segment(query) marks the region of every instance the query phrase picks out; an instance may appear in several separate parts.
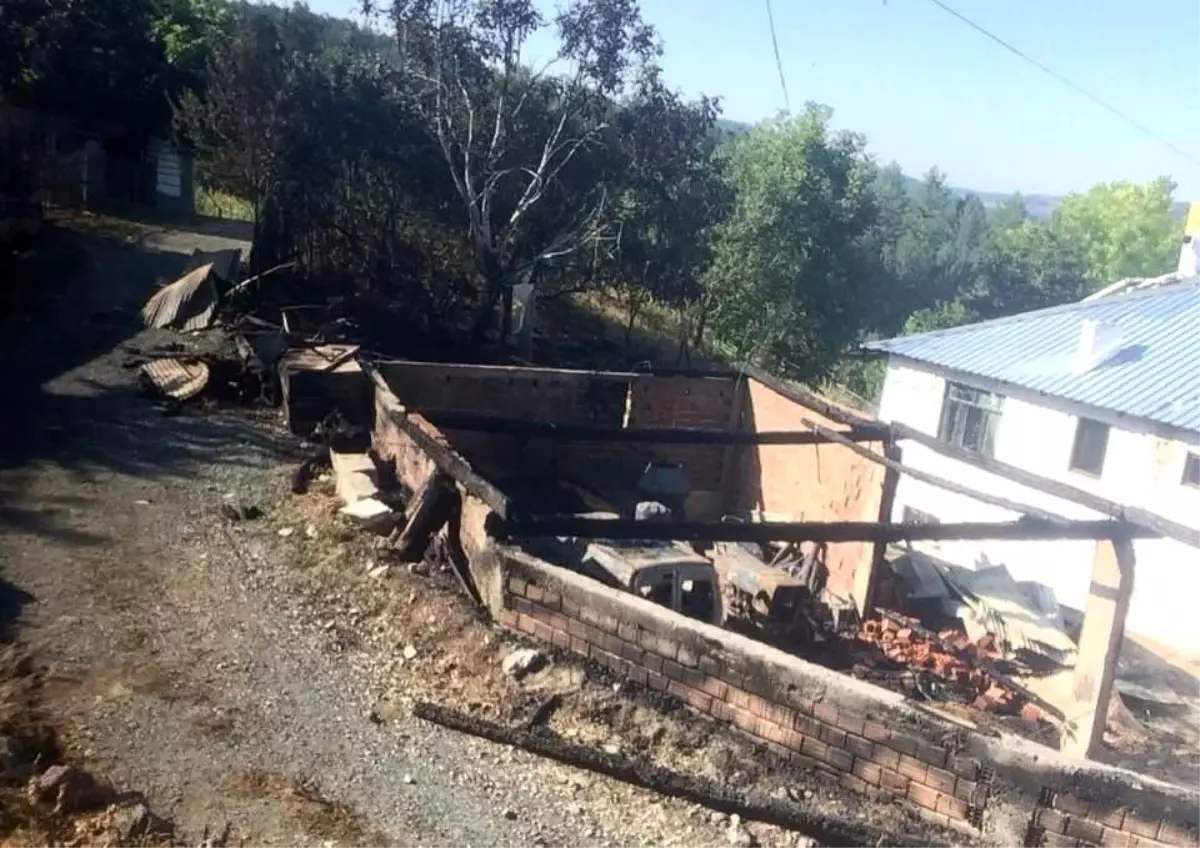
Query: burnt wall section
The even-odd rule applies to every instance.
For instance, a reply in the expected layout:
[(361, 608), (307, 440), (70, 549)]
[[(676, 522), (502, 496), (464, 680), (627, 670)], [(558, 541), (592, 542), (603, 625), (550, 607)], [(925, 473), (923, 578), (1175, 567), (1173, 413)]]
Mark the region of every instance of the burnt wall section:
[[(735, 378), (731, 376), (659, 375), (536, 368), (399, 362), (382, 362), (376, 368), (404, 409), (436, 417), (436, 413), (461, 413), (560, 424), (577, 424), (611, 428), (683, 428), (728, 431), (734, 419)], [(447, 442), (485, 476), (505, 486), (551, 484), (556, 478), (602, 493), (631, 491), (649, 461), (681, 462), (696, 493), (689, 505), (689, 517), (720, 517), (719, 495), (725, 448), (719, 445), (647, 444), (508, 435), (447, 428), (442, 432)]]
[[(736, 510), (780, 521), (880, 521), (885, 497), (886, 467), (856, 454), (842, 445), (828, 443), (809, 445), (762, 445), (737, 448), (737, 477), (731, 500)], [(753, 377), (747, 381), (740, 425), (747, 432), (797, 431), (806, 429), (803, 423), (806, 419), (835, 431), (848, 430), (847, 424), (834, 420), (786, 393), (786, 387), (772, 386)], [(866, 542), (830, 544), (827, 554), (830, 590), (847, 599), (853, 598), (861, 604), (869, 584), (869, 575), (876, 557), (875, 544)], [(885, 448), (881, 442), (865, 442), (862, 446), (881, 454)]]
[(501, 623), (552, 644), (590, 658), (616, 674), (679, 698), (692, 708), (745, 733), (778, 754), (876, 799), (909, 801), (937, 823), (948, 826), (952, 818), (964, 826), (987, 805), (987, 786), (980, 783), (981, 763), (958, 754), (954, 734), (939, 739), (946, 730), (903, 708), (903, 698), (806, 662), (749, 639), (686, 619), (628, 594), (612, 590), (518, 552), (504, 553), (503, 607), (496, 617)]
[(493, 611), (499, 623), (561, 649), (579, 654), (634, 682), (677, 697), (688, 706), (746, 734), (775, 753), (875, 800), (902, 802), (936, 824), (970, 830), (997, 844), (1196, 845), (1196, 797), (1186, 791), (1153, 783), (1131, 773), (1063, 759), (1056, 752), (1015, 738), (990, 738), (911, 707), (903, 697), (812, 664), (736, 634), (692, 620), (509, 548), (500, 548), (500, 606)]

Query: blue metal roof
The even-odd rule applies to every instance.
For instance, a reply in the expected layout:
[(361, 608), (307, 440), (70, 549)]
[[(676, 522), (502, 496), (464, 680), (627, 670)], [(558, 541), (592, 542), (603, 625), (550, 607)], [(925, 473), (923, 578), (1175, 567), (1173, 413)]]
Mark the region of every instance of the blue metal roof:
[[(1064, 305), (960, 327), (869, 343), (865, 348), (996, 381), (1099, 408), (1189, 430), (1200, 430), (1200, 276), (1159, 288)], [(1079, 344), (1082, 323), (1086, 318), (1119, 329), (1119, 351), (1084, 374), (1073, 375), (1069, 363)]]

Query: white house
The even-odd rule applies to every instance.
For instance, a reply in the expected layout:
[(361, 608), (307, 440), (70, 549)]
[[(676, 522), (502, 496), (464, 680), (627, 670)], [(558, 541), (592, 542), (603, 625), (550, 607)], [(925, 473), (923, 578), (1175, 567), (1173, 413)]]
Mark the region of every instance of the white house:
[[(1110, 294), (1080, 302), (956, 328), (872, 343), (868, 348), (888, 355), (888, 368), (879, 411), (881, 420), (901, 423), (956, 446), (1196, 529), (1200, 526), (1200, 277), (1177, 278), (1163, 285)], [(1125, 627), (1178, 649), (1200, 653), (1200, 550), (1172, 539), (1137, 540), (1134, 593)], [(1051, 588), (1060, 603), (1082, 611), (1089, 589), (1093, 550), (1091, 541), (961, 542), (930, 545), (930, 553), (962, 567), (1004, 564), (1017, 580), (1035, 580)], [(900, 442), (904, 463), (980, 490), (1072, 518), (1105, 518), (1079, 504), (1045, 494), (908, 440)], [(897, 486), (895, 520), (998, 521), (1015, 519), (1017, 515), (901, 476)]]

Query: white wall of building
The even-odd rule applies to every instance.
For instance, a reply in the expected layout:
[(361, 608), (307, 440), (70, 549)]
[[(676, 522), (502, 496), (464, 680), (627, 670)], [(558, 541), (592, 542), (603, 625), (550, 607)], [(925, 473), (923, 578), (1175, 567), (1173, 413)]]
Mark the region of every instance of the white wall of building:
[[(1127, 505), (1141, 507), (1190, 526), (1200, 526), (1200, 489), (1181, 485), (1186, 445), (1111, 426), (1102, 474), (1097, 478), (1068, 469), (1078, 419), (1072, 414), (1007, 396), (995, 438), (995, 459)], [(1137, 540), (1134, 594), (1126, 628), (1189, 652), (1200, 653), (1200, 551), (1172, 540)], [(949, 562), (966, 567), (1004, 564), (1017, 580), (1035, 580), (1052, 588), (1060, 603), (1082, 610), (1088, 593), (1094, 543), (1089, 541), (1033, 542), (982, 541), (927, 544), (929, 552)], [(1072, 518), (1095, 519), (1106, 517), (1073, 503), (1043, 493), (913, 443), (901, 441), (904, 464), (977, 489)], [(889, 366), (878, 414), (882, 420), (900, 422), (937, 437), (946, 382), (941, 376), (893, 360)], [(909, 506), (944, 521), (1013, 521), (1017, 515), (900, 475), (893, 518), (900, 520)]]

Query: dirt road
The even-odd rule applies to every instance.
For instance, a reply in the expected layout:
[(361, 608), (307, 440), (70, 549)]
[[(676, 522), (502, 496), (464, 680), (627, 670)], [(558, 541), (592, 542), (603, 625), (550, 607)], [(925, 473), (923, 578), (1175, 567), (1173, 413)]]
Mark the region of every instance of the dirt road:
[[(275, 530), (248, 532), (221, 519), (220, 505), (229, 500), (271, 508), (285, 491), (298, 447), (273, 424), (274, 418), (216, 413), (164, 417), (135, 392), (135, 370), (126, 367), (128, 342), (147, 346), (155, 337), (138, 331), (137, 309), (159, 279), (177, 275), (191, 249), (227, 246), (222, 237), (132, 227), (117, 239), (85, 236), (92, 266), (60, 291), (52, 314), (13, 335), (3, 377), (6, 402), (0, 444), (0, 613), (45, 670), (47, 702), (69, 748), (99, 775), (145, 794), (155, 811), (174, 820), (185, 845), (229, 827), (233, 838), (253, 844), (689, 844), (725, 842), (724, 822), (698, 808), (625, 787), (400, 716), (382, 723), (371, 719), (377, 695), (324, 623), (273, 578), (304, 566), (295, 540), (280, 538)], [(778, 833), (770, 841), (796, 845), (793, 835)]]

